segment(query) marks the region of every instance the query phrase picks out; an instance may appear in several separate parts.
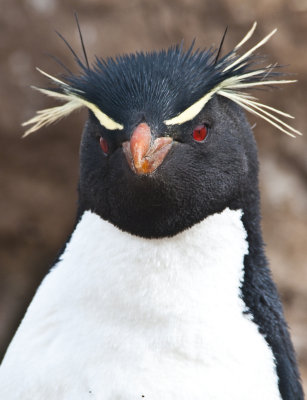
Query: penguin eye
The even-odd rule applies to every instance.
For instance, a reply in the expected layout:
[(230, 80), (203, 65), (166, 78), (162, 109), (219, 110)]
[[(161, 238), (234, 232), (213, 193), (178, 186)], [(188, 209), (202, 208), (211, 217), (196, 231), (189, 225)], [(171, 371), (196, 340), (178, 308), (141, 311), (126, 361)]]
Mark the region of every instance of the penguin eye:
[(107, 155), (109, 151), (109, 146), (107, 140), (102, 137), (100, 137), (100, 146), (104, 154)]
[(194, 128), (193, 133), (192, 135), (194, 140), (200, 142), (204, 141), (208, 133), (208, 129), (206, 125), (199, 125)]

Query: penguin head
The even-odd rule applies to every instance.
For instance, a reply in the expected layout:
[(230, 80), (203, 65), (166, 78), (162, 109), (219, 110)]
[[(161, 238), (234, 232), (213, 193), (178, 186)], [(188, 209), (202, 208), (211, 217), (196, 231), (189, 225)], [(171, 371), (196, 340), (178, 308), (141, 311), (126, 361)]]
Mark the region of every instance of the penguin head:
[(167, 126), (159, 116), (159, 112), (145, 112), (141, 109), (131, 110), (126, 121), (121, 120), (125, 129), (109, 131), (101, 125), (95, 116), (91, 113), (84, 129), (81, 147), (79, 198), (81, 210), (91, 210), (121, 229), (143, 237), (154, 237), (171, 236), (193, 225), (208, 216), (229, 207), (241, 197), (242, 188), (251, 185), (251, 173), (256, 177), (256, 168), (250, 169), (250, 159), (256, 160), (256, 152), (250, 128), (240, 107), (230, 101), (219, 96), (214, 96), (196, 117), (184, 123)]
[(134, 54), (106, 60), (97, 58), (92, 68), (77, 58), (82, 74), (66, 76), (63, 81), (42, 72), (56, 85), (56, 89), (37, 89), (43, 93), (63, 101), (64, 105), (51, 109), (44, 110), (25, 124), (34, 124), (25, 134), (33, 132), (42, 126), (58, 119), (84, 105), (89, 109), (89, 116), (84, 129), (81, 145), (80, 180), (79, 185), (79, 213), (90, 210), (125, 231), (144, 237), (172, 236), (209, 216), (228, 207), (242, 207), (248, 192), (257, 192), (257, 155), (252, 133), (244, 115), (242, 108), (257, 114), (290, 135), (297, 131), (278, 118), (275, 114), (289, 115), (262, 104), (242, 90), (264, 85), (289, 82), (284, 80), (276, 80), (276, 68), (257, 66), (253, 51), (268, 40), (274, 31), (241, 57), (236, 51), (249, 39), (255, 28), (255, 24), (245, 37), (230, 53), (218, 60), (214, 50), (193, 50), (193, 45), (186, 51), (179, 45), (164, 51)]

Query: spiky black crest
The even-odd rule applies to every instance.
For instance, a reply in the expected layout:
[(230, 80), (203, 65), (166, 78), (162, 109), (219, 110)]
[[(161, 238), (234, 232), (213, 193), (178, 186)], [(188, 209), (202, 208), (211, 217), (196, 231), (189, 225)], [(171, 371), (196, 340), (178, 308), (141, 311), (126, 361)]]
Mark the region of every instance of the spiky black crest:
[(222, 51), (223, 46), (225, 39), (228, 29), (228, 25), (225, 29), (224, 33), (221, 40), (219, 47), (218, 47), (216, 56), (215, 60), (215, 64), (216, 64), (219, 58)]
[(214, 66), (214, 52), (210, 50), (206, 51), (193, 51), (192, 46), (185, 52), (180, 45), (157, 52), (132, 54), (119, 57), (115, 59), (110, 58), (106, 60), (97, 59), (92, 69), (80, 76), (67, 76), (66, 80), (72, 87), (82, 91), (86, 99), (95, 104), (108, 115), (125, 124), (132, 111), (149, 112), (153, 117), (158, 118), (162, 121), (182, 111), (192, 104), (209, 91), (223, 79), (220, 69)]
[[(222, 95), (234, 101), (247, 110), (256, 114), (290, 135), (298, 132), (277, 117), (276, 113), (285, 117), (292, 117), (287, 114), (257, 102), (255, 98), (240, 90), (262, 86), (293, 82), (288, 80), (278, 80), (279, 72), (277, 65), (262, 67), (263, 58), (253, 54), (255, 50), (266, 42), (275, 31), (270, 34), (250, 50), (242, 55), (237, 54), (237, 50), (250, 38), (256, 27), (256, 23), (241, 42), (230, 52), (217, 61), (219, 51), (211, 48), (203, 50), (194, 49), (193, 43), (187, 51), (180, 45), (156, 52), (140, 53), (105, 59), (96, 58), (91, 68), (88, 63), (83, 42), (86, 66), (63, 37), (81, 70), (78, 75), (67, 73), (61, 81), (46, 74), (56, 85), (55, 89), (41, 90), (46, 94), (70, 102), (72, 107), (67, 107), (62, 112), (67, 114), (77, 108), (77, 104), (89, 107), (104, 126), (108, 129), (123, 129), (137, 113), (143, 113), (149, 122), (163, 122), (168, 125), (179, 124), (193, 118), (213, 95)], [(36, 124), (27, 131), (29, 133), (55, 120), (50, 109), (45, 115), (43, 111), (25, 124)], [(57, 107), (56, 120), (62, 111)]]

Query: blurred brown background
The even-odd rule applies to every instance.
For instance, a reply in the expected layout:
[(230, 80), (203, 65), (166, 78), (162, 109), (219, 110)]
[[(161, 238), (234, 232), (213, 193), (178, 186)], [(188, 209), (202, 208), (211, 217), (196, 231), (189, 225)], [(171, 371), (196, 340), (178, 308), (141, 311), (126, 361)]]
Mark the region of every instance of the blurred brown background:
[(53, 31), (58, 29), (81, 54), (77, 31), (73, 18), (73, 9), (78, 11), (89, 57), (100, 56), (113, 56), (120, 53), (142, 50), (160, 49), (185, 39), (187, 46), (195, 36), (198, 47), (217, 46), (227, 24), (230, 28), (223, 48), (228, 51), (242, 38), (254, 20), (259, 21), (253, 44), (277, 26), (278, 32), (261, 51), (269, 55), (269, 61), (287, 65), (287, 71), (295, 73), (299, 83), (276, 90), (258, 93), (261, 99), (296, 116), (294, 125), (306, 134), (302, 138), (291, 139), (255, 117), (249, 116), (251, 124), (257, 123), (255, 134), (259, 144), (264, 235), (274, 277), (279, 287), (300, 364), (306, 393), (307, 389), (307, 197), (307, 122), (306, 115), (307, 61), (307, 0), (225, 0), (221, 1), (197, 0), (137, 0), (131, 1), (107, 0), (0, 0), (0, 94), (0, 200), (1, 208), (0, 231), (0, 359), (3, 354), (34, 292), (72, 229), (76, 207), (76, 188), (78, 176), (78, 147), (86, 112), (76, 114), (21, 141), (22, 130), (19, 124), (33, 115), (35, 110), (56, 104), (28, 88), (32, 84), (43, 86), (48, 84), (34, 68), (38, 66), (52, 74), (62, 73), (61, 69), (46, 53), (56, 55), (76, 72), (72, 57)]

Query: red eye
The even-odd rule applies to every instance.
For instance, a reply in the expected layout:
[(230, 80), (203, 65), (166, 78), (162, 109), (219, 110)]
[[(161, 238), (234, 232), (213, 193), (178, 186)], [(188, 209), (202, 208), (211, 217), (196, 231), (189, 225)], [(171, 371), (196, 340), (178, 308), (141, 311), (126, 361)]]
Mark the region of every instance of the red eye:
[(108, 154), (109, 148), (108, 142), (104, 138), (100, 137), (100, 146), (101, 148), (104, 153), (104, 154)]
[(204, 125), (198, 125), (193, 131), (193, 139), (196, 141), (200, 141), (198, 142), (204, 141), (205, 137), (206, 138), (208, 131), (207, 127)]

